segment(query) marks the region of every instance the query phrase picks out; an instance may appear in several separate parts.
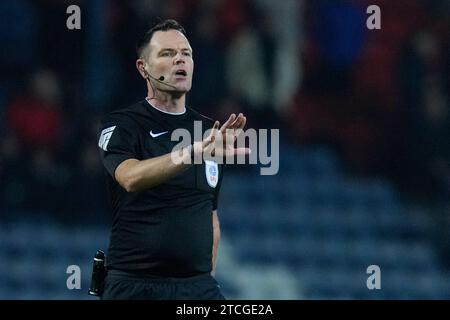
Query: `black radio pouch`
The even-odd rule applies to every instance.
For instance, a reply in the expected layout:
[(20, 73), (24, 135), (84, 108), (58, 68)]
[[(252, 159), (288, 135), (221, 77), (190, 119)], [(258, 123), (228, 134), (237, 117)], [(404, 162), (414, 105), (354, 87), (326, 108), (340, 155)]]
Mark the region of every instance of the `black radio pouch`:
[(104, 252), (98, 249), (93, 260), (93, 267), (91, 280), (91, 284), (89, 290), (89, 294), (95, 296), (102, 296), (104, 288), (104, 284), (107, 272), (105, 261), (106, 257)]

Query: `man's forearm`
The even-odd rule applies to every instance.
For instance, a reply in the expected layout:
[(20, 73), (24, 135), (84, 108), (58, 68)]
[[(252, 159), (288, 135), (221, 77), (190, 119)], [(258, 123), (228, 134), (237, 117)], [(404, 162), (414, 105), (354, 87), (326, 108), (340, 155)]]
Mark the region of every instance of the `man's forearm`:
[(191, 153), (190, 148), (184, 148), (181, 150), (177, 150), (162, 156), (140, 161), (136, 159), (128, 159), (121, 163), (117, 168), (115, 172), (115, 177), (119, 184), (128, 192), (135, 192), (145, 190), (166, 182), (175, 176), (188, 169), (191, 165), (185, 163), (190, 163)]
[(221, 233), (220, 235), (220, 226), (218, 218), (217, 212), (218, 211), (214, 210), (212, 215), (213, 221), (213, 241), (212, 262), (212, 274), (214, 275), (215, 273), (218, 251)]

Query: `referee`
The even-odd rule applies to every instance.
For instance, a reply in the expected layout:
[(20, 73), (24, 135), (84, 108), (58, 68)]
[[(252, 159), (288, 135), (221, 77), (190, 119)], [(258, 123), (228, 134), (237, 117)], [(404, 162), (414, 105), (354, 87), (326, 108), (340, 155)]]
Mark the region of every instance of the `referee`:
[[(208, 151), (223, 157), (239, 154), (248, 154), (250, 149), (234, 147), (237, 132), (244, 128), (246, 121), (245, 116), (232, 114), (223, 125), (199, 114), (185, 105), (186, 94), (191, 88), (194, 64), (191, 47), (186, 37), (184, 28), (174, 20), (166, 20), (151, 28), (137, 45), (137, 69), (147, 85), (148, 97), (131, 106), (111, 113), (102, 120), (98, 142), (102, 162), (107, 172), (107, 185), (113, 212), (113, 219), (106, 265), (108, 270), (102, 299), (224, 299), (214, 275), (220, 235), (217, 207), (217, 201), (222, 179), (224, 166), (213, 161), (204, 161), (200, 164), (190, 164), (194, 158), (201, 157)], [(211, 134), (202, 141), (198, 141), (178, 151), (173, 150), (178, 141), (171, 141), (171, 133), (178, 129), (186, 129), (194, 138), (194, 121), (201, 121), (203, 131), (212, 128)], [(223, 142), (218, 143), (217, 135), (221, 135)]]

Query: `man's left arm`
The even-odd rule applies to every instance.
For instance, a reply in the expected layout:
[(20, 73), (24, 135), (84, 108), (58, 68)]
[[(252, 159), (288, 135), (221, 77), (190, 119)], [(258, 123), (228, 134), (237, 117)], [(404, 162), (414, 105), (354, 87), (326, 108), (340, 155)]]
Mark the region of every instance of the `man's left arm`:
[(212, 270), (211, 274), (214, 276), (215, 275), (216, 265), (218, 250), (220, 239), (220, 226), (217, 213), (217, 210), (213, 210), (212, 213), (213, 234), (213, 238), (212, 259)]

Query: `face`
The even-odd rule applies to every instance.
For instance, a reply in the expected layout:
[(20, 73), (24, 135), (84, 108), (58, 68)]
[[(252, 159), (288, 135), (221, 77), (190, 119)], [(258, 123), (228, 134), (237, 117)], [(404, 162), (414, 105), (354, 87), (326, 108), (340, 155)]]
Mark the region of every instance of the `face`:
[(165, 85), (157, 81), (153, 81), (154, 85), (161, 91), (169, 91), (182, 93), (186, 93), (191, 89), (194, 64), (192, 54), (192, 49), (186, 37), (180, 32), (176, 30), (171, 30), (167, 31), (157, 31), (153, 36), (149, 45), (149, 49), (147, 52), (147, 60), (148, 64), (146, 69), (153, 77), (158, 78), (164, 76), (163, 82), (172, 86)]

